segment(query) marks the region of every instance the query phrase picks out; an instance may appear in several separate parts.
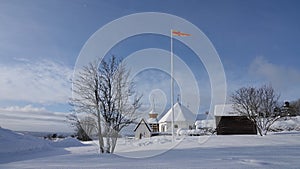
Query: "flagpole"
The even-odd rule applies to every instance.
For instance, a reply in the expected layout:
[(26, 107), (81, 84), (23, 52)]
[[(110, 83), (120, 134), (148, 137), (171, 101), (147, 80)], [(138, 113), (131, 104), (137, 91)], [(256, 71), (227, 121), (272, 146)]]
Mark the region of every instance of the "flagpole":
[(171, 111), (172, 111), (171, 115), (172, 121), (171, 119), (172, 138), (172, 142), (174, 142), (174, 72), (173, 57), (173, 31), (172, 28), (170, 34), (171, 32)]

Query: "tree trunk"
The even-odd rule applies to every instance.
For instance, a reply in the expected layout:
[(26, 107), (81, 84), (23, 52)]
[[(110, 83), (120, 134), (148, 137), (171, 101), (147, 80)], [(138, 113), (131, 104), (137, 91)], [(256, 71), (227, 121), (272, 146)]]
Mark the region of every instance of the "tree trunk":
[(98, 117), (97, 118), (98, 122), (97, 120), (98, 126), (98, 132), (99, 146), (100, 153), (104, 153), (104, 145), (103, 138), (101, 130), (103, 129), (101, 129), (101, 125), (100, 112), (98, 108), (97, 111), (97, 115)]
[(110, 130), (108, 125), (106, 125), (105, 129), (106, 127), (106, 134), (105, 132), (106, 136), (106, 146), (105, 147), (106, 151), (105, 149), (106, 153), (111, 153), (111, 149), (110, 151), (111, 147), (111, 145), (110, 141), (111, 135), (110, 137), (111, 133), (110, 135)]
[(118, 136), (118, 132), (114, 130), (112, 136), (112, 142), (111, 153), (113, 153), (115, 149), (117, 142)]
[(259, 131), (260, 136), (263, 136), (263, 133), (261, 128), (259, 127), (257, 127), (258, 133)]

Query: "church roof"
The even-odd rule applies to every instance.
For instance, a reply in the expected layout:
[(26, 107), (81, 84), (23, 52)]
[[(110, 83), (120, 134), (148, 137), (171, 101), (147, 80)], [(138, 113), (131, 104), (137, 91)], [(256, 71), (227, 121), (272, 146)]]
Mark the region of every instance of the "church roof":
[[(196, 120), (196, 114), (193, 113), (186, 107), (177, 102), (173, 107), (174, 107), (174, 121), (190, 121), (195, 122)], [(170, 122), (172, 119), (172, 107), (159, 121), (159, 123), (166, 122)]]

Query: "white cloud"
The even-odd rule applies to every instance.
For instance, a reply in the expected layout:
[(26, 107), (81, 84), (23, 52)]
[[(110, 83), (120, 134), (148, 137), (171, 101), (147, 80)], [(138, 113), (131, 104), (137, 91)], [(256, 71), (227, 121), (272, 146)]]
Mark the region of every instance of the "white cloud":
[(70, 125), (66, 120), (67, 113), (57, 112), (53, 112), (49, 111), (42, 107), (43, 108), (34, 107), (31, 105), (27, 105), (23, 107), (15, 106), (3, 108), (0, 108), (0, 126), (6, 128), (13, 129), (11, 130), (28, 131), (37, 131), (60, 132), (69, 132), (73, 130), (70, 127)]
[(45, 60), (38, 62), (32, 63), (29, 61), (19, 59), (19, 61), (12, 65), (7, 65), (0, 64), (0, 82), (1, 86), (0, 91), (0, 100), (21, 101), (25, 101), (35, 103), (65, 103), (70, 95), (71, 87), (69, 80), (72, 74), (72, 70), (66, 66), (56, 63), (51, 61)]
[(281, 65), (277, 65), (269, 61), (262, 57), (257, 57), (251, 64), (249, 69), (249, 73), (251, 77), (252, 78), (266, 84), (271, 84), (275, 89), (281, 93), (281, 98), (284, 99), (298, 99), (300, 96), (300, 90), (299, 86), (300, 82), (300, 70), (295, 68)]
[(280, 100), (283, 101), (285, 100), (292, 101), (300, 98), (300, 90), (299, 86), (300, 82), (300, 70), (294, 67), (290, 67), (282, 64), (275, 64), (263, 57), (256, 57), (249, 65), (244, 72), (243, 69), (227, 71), (228, 92), (227, 99), (228, 103), (230, 103), (230, 97), (232, 93), (242, 87), (254, 86), (259, 87), (265, 84), (269, 85), (270, 84), (280, 96)]

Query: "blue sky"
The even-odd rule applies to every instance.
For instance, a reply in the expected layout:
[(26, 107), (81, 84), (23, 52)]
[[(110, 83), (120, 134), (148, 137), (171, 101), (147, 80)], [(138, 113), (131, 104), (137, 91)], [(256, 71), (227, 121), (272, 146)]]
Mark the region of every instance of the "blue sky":
[[(300, 98), (299, 84), (300, 80), (299, 56), (300, 24), (299, 1), (281, 1), (277, 0), (267, 1), (191, 1), (178, 0), (174, 1), (126, 1), (56, 0), (25, 0), (0, 0), (0, 117), (1, 115), (0, 126), (18, 130), (48, 130), (52, 131), (63, 130), (68, 130), (63, 117), (70, 109), (67, 103), (71, 95), (71, 82), (72, 74), (78, 55), (86, 41), (100, 28), (110, 22), (124, 16), (140, 12), (161, 12), (178, 16), (196, 25), (211, 41), (219, 55), (226, 75), (228, 94), (242, 86), (270, 84), (281, 94), (281, 99), (291, 101)], [(174, 53), (185, 62), (194, 74), (200, 93), (200, 107), (197, 113), (201, 113), (209, 109), (211, 87), (210, 89), (209, 77), (200, 59), (187, 46), (174, 39)], [(137, 82), (137, 88), (144, 96), (144, 110), (148, 112), (150, 104), (148, 99), (152, 90), (163, 99), (169, 98), (169, 75), (159, 70), (150, 70), (139, 73), (135, 78)], [(129, 38), (119, 43), (109, 51), (108, 55), (114, 54), (119, 57), (124, 58), (137, 51), (149, 48), (158, 48), (169, 51), (169, 37), (158, 35), (145, 34)], [(191, 100), (183, 104), (189, 105), (196, 104)], [(159, 89), (165, 93), (166, 98), (159, 91), (154, 89)], [(166, 102), (158, 100), (158, 105)]]

